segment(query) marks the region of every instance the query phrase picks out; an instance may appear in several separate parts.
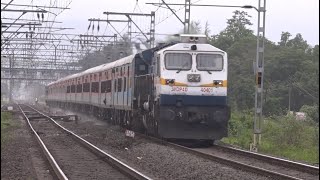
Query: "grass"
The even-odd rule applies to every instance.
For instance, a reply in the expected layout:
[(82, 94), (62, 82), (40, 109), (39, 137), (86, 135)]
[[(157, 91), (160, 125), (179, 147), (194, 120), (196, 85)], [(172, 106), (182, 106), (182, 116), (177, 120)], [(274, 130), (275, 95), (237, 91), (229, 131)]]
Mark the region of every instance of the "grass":
[(9, 137), (8, 136), (8, 128), (12, 126), (13, 125), (11, 121), (11, 113), (7, 112), (1, 112), (1, 146), (2, 148), (4, 144), (5, 144)]
[[(293, 118), (295, 117), (287, 116), (282, 116), (280, 117), (275, 117), (265, 118), (262, 130), (262, 136), (261, 143), (259, 146), (259, 152), (282, 157), (297, 161), (302, 161), (314, 164), (319, 164), (319, 128), (317, 124), (311, 120), (303, 121), (298, 121)], [(223, 139), (222, 141), (226, 143), (238, 146), (245, 149), (249, 149), (250, 143), (252, 143), (253, 135), (253, 115), (248, 112), (246, 113), (233, 113), (231, 117), (232, 117), (229, 123), (229, 137)]]

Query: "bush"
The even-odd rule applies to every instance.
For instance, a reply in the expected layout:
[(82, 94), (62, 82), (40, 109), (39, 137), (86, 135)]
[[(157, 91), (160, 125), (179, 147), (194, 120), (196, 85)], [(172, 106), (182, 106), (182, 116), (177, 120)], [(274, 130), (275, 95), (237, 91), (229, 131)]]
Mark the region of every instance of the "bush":
[(263, 152), (275, 155), (289, 158), (289, 159), (305, 161), (313, 163), (318, 163), (319, 161), (318, 149), (319, 143), (319, 129), (314, 123), (310, 122), (298, 121), (292, 116), (287, 116), (285, 117), (278, 117), (274, 119), (270, 119), (266, 120), (263, 133), (263, 138), (262, 143), (260, 147), (260, 151)]
[(250, 143), (252, 142), (253, 124), (253, 114), (249, 112), (243, 113), (238, 112), (234, 112), (231, 114), (231, 118), (228, 125), (229, 127), (229, 138), (225, 138), (224, 140), (225, 142), (243, 147), (249, 147)]
[(4, 147), (2, 146), (3, 144), (7, 139), (7, 134), (6, 129), (11, 126), (10, 120), (11, 118), (11, 114), (6, 112), (1, 112), (1, 147)]
[(305, 112), (307, 114), (307, 118), (309, 118), (318, 123), (319, 123), (319, 106), (313, 105), (315, 106), (304, 105), (300, 108), (300, 112)]
[[(285, 157), (294, 160), (298, 160), (313, 163), (319, 163), (319, 154), (318, 150), (319, 142), (319, 129), (318, 124), (313, 121), (297, 121), (294, 116), (275, 116), (273, 117), (265, 118), (262, 130), (262, 136), (261, 143), (258, 148), (259, 152), (281, 157)], [(253, 114), (249, 112), (233, 112), (229, 124), (229, 137), (222, 139), (223, 142), (242, 147), (243, 148), (248, 149), (253, 140)]]

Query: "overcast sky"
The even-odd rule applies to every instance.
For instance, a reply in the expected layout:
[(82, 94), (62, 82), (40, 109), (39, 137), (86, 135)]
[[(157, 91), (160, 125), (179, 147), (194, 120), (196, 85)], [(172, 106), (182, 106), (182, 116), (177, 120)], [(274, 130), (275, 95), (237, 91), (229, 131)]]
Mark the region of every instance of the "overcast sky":
[[(280, 35), (282, 31), (289, 31), (294, 37), (296, 33), (301, 33), (304, 39), (311, 45), (319, 44), (319, 0), (267, 0), (266, 29), (266, 37), (275, 42), (280, 41)], [(65, 11), (56, 18), (57, 21), (62, 21), (64, 27), (73, 27), (76, 29), (68, 32), (77, 33), (86, 33), (89, 23), (87, 18), (97, 18), (106, 19), (106, 15), (102, 15), (104, 11), (123, 12), (148, 13), (158, 8), (154, 6), (144, 4), (147, 2), (159, 2), (159, 0), (139, 0), (137, 5), (137, 0), (73, 0), (69, 6), (71, 9)], [(217, 34), (226, 27), (226, 20), (232, 17), (232, 13), (237, 8), (202, 7), (191, 7), (191, 20), (200, 21), (203, 27), (206, 21), (210, 24), (211, 34)], [(167, 10), (162, 8), (156, 11), (156, 33), (167, 33), (171, 34), (179, 32), (183, 27), (180, 21)], [(199, 4), (232, 5), (249, 5), (258, 6), (258, 0), (193, 0), (190, 2), (195, 2)], [(250, 28), (256, 32), (257, 26), (257, 12), (252, 9), (242, 9), (252, 16), (251, 21), (254, 25)], [(116, 32), (104, 23), (101, 23), (99, 33), (94, 31), (95, 34), (112, 34)], [(149, 23), (150, 19), (146, 18), (136, 18), (135, 20), (142, 30), (149, 28)], [(166, 0), (167, 3), (184, 3), (184, 0)], [(177, 14), (182, 19), (184, 19), (184, 9), (181, 9)], [(122, 30), (126, 25), (114, 24), (117, 29)], [(26, 1), (16, 0), (15, 1), (26, 5)], [(108, 18), (119, 19), (124, 18), (112, 16)], [(61, 5), (67, 3), (60, 0)], [(179, 9), (181, 6), (175, 6), (175, 9)], [(138, 31), (135, 27), (134, 30)], [(159, 35), (157, 38), (161, 38)]]

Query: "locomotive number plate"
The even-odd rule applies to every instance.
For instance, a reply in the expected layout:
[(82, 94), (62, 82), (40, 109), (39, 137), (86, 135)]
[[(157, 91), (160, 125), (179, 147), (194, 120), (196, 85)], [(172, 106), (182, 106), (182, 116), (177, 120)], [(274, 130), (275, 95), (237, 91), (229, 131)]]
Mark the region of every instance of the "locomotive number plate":
[(171, 91), (178, 92), (187, 92), (188, 90), (188, 88), (186, 87), (176, 86), (172, 86), (172, 87)]
[(210, 87), (201, 87), (201, 90), (200, 91), (204, 93), (212, 93), (213, 91), (214, 90)]

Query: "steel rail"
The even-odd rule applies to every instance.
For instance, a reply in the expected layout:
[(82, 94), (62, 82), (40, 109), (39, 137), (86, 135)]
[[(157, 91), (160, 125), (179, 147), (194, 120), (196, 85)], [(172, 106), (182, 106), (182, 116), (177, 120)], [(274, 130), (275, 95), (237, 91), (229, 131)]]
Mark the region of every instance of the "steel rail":
[(132, 178), (140, 180), (151, 180), (151, 178), (143, 174), (131, 167), (127, 165), (111, 155), (105, 152), (99, 148), (95, 146), (86, 140), (82, 138), (73, 132), (67, 129), (59, 124), (53, 119), (47, 115), (30, 106), (27, 106), (37, 112), (43, 116), (47, 118), (57, 126), (63, 130), (67, 133), (71, 135), (79, 142), (87, 148), (91, 150), (91, 152), (92, 152), (100, 157), (104, 160), (105, 160), (112, 165), (118, 169), (122, 172), (128, 175)]
[(267, 155), (257, 153), (240, 149), (232, 147), (229, 147), (221, 145), (216, 145), (217, 148), (228, 151), (234, 153), (247, 156), (248, 157), (250, 157), (272, 163), (278, 164), (286, 167), (295, 169), (295, 170), (307, 172), (311, 174), (319, 175), (319, 167), (314, 166), (297, 162), (279, 158)]
[(257, 174), (263, 175), (268, 177), (272, 177), (276, 179), (291, 180), (302, 180), (302, 179), (284, 174), (254, 166), (243, 163), (228, 159), (222, 158), (221, 157), (210, 154), (205, 153), (183, 146), (173, 143), (166, 141), (153, 137), (138, 133), (134, 132), (138, 135), (136, 136), (143, 138), (148, 139), (157, 143), (171, 147), (181, 151), (195, 155), (201, 157), (205, 159), (209, 159), (213, 161), (217, 162), (233, 167), (237, 169), (242, 169), (242, 170), (251, 172)]
[(67, 176), (65, 174), (57, 163), (52, 155), (49, 151), (45, 144), (43, 142), (40, 137), (37, 133), (33, 128), (29, 120), (29, 119), (19, 104), (17, 104), (19, 108), (26, 120), (29, 126), (33, 133), (36, 137), (37, 141), (39, 144), (42, 150), (50, 164), (53, 169), (55, 173), (58, 178), (58, 179), (63, 180), (68, 180)]

